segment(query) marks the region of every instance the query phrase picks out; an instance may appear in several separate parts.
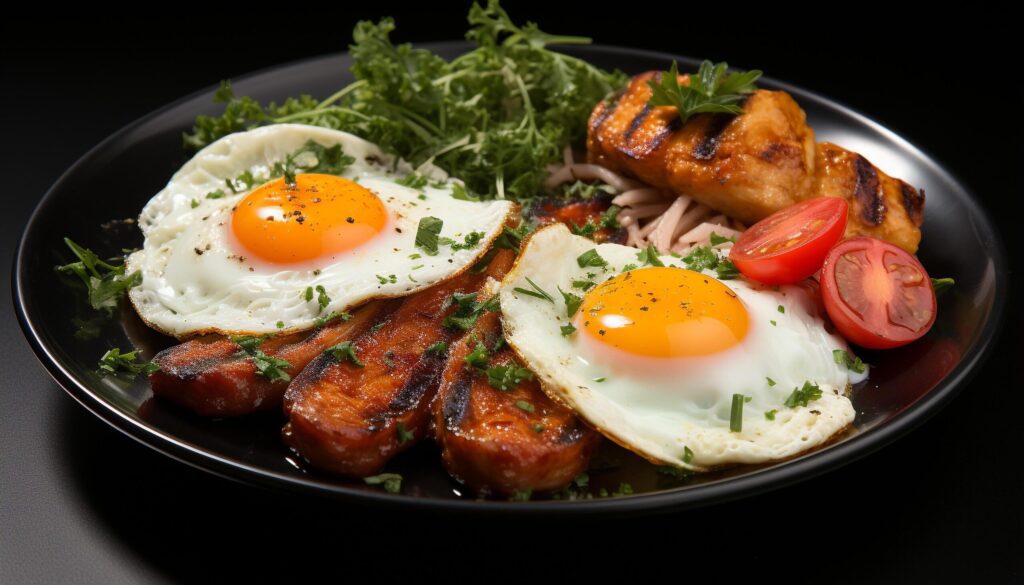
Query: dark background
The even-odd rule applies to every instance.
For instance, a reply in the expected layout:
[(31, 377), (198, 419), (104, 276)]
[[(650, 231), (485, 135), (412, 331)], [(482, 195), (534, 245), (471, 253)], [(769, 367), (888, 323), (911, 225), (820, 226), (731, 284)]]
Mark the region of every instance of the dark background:
[[(839, 582), (1006, 582), (1024, 578), (1024, 472), (1021, 465), (1023, 313), (1013, 301), (999, 348), (981, 374), (949, 407), (898, 443), (829, 475), (751, 499), (690, 512), (639, 519), (525, 520), (398, 514), (240, 486), (179, 464), (124, 437), (81, 409), (48, 378), (20, 334), (9, 300), (9, 265), (17, 239), (30, 211), (52, 182), (86, 150), (121, 126), (174, 99), (232, 76), (305, 57), (344, 50), (355, 20), (391, 14), (399, 21), (395, 39), (417, 41), (459, 38), (464, 31), (464, 4), (450, 1), (418, 12), (363, 3), (345, 6), (345, 14), (327, 14), (322, 6), (291, 3), (286, 14), (237, 5), (229, 15), (184, 5), (138, 22), (92, 13), (3, 19), (0, 124), (0, 296), (0, 583), (108, 583), (236, 581), (281, 582), (317, 572), (367, 582), (415, 578), (577, 580), (611, 577), (685, 579), (702, 570), (729, 582), (744, 576)], [(548, 32), (587, 34), (604, 43), (655, 49), (731, 62), (833, 96), (901, 134), (945, 163), (986, 205), (1001, 226), (1013, 265), (1022, 241), (1013, 208), (1024, 193), (1021, 184), (1024, 88), (1010, 56), (1020, 43), (1008, 14), (959, 12), (900, 19), (867, 4), (765, 5), (760, 12), (729, 5), (585, 5), (554, 14), (551, 3), (506, 3), (513, 17), (536, 19)], [(1019, 271), (1014, 273), (1013, 291), (1022, 291)]]

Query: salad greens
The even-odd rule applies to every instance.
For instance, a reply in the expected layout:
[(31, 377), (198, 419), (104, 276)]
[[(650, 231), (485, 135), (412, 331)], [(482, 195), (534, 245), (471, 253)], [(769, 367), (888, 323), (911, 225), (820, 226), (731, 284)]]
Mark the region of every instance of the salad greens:
[(297, 122), (347, 131), (374, 142), (418, 166), (431, 161), (465, 181), (470, 196), (525, 199), (539, 192), (546, 175), (545, 166), (557, 161), (565, 144), (580, 143), (585, 136), (587, 120), (593, 105), (627, 83), (624, 73), (603, 71), (577, 58), (550, 50), (549, 45), (590, 43), (588, 38), (550, 35), (531, 23), (516, 25), (496, 0), (491, 0), (484, 6), (474, 3), (469, 13), (467, 37), (477, 48), (451, 61), (409, 44), (394, 44), (390, 37), (396, 23), (388, 17), (377, 23), (363, 21), (356, 26), (350, 51), (355, 81), (321, 102), (307, 95), (264, 105), (249, 97), (234, 95), (229, 82), (224, 82), (214, 98), (226, 106), (220, 117), (200, 116), (184, 139), (185, 148), (196, 150), (227, 134), (270, 123)]

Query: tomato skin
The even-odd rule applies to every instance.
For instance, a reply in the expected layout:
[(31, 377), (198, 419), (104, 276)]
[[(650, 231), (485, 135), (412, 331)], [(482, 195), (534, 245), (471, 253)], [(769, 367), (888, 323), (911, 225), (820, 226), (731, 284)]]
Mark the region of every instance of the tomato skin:
[(848, 203), (841, 197), (819, 197), (807, 200), (774, 213), (753, 225), (740, 236), (730, 252), (730, 259), (744, 276), (765, 284), (792, 284), (807, 278), (819, 270), (828, 252), (842, 237), (845, 231), (848, 213)]
[(872, 349), (888, 349), (908, 344), (922, 337), (933, 326), (937, 313), (937, 302), (929, 276), (917, 258), (893, 244), (871, 237), (860, 236), (843, 241), (832, 249), (825, 259), (820, 278), (822, 297), (827, 313), (839, 332), (849, 341), (859, 346)]

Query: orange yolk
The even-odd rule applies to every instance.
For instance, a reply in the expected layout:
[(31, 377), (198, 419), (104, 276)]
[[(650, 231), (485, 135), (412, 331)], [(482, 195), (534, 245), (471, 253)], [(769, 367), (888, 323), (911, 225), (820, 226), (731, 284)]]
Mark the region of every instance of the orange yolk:
[(296, 175), (296, 184), (289, 187), (283, 179), (277, 179), (260, 186), (239, 202), (233, 213), (231, 227), (235, 239), (250, 255), (270, 263), (291, 264), (332, 257), (361, 245), (378, 235), (385, 227), (388, 216), (385, 206), (375, 194), (354, 181), (331, 175), (309, 173)]
[(625, 352), (642, 356), (671, 358), (703, 356), (720, 352), (734, 346), (745, 337), (748, 327), (748, 313), (734, 291), (718, 280), (698, 272), (670, 267), (651, 267), (628, 271), (597, 286), (586, 295), (576, 318), (577, 324), (594, 339)]

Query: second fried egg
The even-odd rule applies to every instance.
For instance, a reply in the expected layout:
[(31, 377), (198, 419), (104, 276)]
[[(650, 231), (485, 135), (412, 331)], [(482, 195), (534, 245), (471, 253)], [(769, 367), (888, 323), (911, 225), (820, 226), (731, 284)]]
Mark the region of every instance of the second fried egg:
[(500, 300), (507, 341), (541, 380), (546, 391), (573, 408), (583, 418), (617, 442), (654, 461), (696, 469), (734, 463), (756, 463), (786, 458), (821, 444), (853, 421), (855, 411), (847, 394), (851, 374), (833, 352), (848, 350), (844, 340), (826, 331), (813, 284), (770, 288), (740, 279), (718, 280), (715, 270), (690, 271), (679, 258), (665, 256), (651, 260), (634, 248), (613, 244), (597, 245), (557, 224), (535, 232), (502, 286)]

